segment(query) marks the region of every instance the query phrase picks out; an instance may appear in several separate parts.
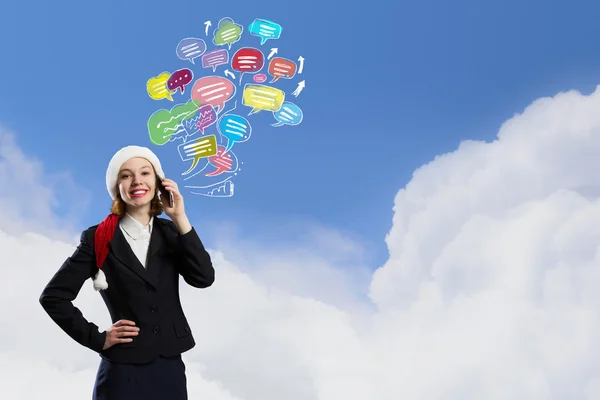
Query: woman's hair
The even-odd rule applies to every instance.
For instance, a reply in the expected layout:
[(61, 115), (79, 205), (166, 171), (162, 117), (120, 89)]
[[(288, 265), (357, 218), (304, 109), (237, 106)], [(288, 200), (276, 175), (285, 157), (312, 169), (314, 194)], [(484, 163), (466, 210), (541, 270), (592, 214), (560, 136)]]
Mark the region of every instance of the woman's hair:
[[(111, 212), (121, 217), (125, 215), (126, 211), (126, 206), (125, 202), (121, 199), (120, 193), (117, 193), (117, 198), (114, 200), (112, 202)], [(151, 201), (150, 208), (150, 216), (157, 216), (161, 215), (164, 210), (161, 202), (158, 195), (158, 189)], [(157, 177), (157, 189), (160, 182)]]

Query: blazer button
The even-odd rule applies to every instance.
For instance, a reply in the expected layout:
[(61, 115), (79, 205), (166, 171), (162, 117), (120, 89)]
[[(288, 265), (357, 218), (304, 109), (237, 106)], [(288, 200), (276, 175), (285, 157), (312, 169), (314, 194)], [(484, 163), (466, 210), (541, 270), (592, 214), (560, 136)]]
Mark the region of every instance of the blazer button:
[(154, 304), (150, 306), (150, 310), (153, 314), (154, 313), (157, 311), (157, 306)]
[(159, 333), (160, 329), (160, 328), (158, 325), (154, 327), (153, 332), (155, 334)]
[(151, 287), (148, 287), (148, 293), (155, 293), (155, 289)]

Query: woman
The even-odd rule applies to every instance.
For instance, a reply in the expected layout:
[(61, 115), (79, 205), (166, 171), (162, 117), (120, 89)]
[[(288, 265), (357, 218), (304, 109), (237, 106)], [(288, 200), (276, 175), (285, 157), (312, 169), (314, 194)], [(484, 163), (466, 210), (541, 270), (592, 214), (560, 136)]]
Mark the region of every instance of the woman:
[[(82, 345), (98, 353), (101, 359), (94, 387), (93, 400), (148, 400), (187, 400), (185, 367), (180, 354), (194, 347), (195, 342), (180, 303), (179, 290), (179, 275), (192, 287), (203, 288), (211, 286), (214, 281), (214, 271), (210, 257), (187, 217), (184, 208), (184, 201), (175, 182), (165, 178), (159, 160), (152, 151), (145, 147), (129, 146), (118, 151), (110, 161), (106, 175), (107, 188), (113, 201), (111, 214), (100, 224), (83, 231), (78, 248), (63, 264), (44, 289), (39, 302), (55, 323), (72, 338)], [(99, 290), (114, 324), (102, 333), (95, 324), (87, 321), (73, 302), (87, 278), (93, 278), (94, 289)], [(159, 196), (159, 184), (171, 192), (173, 201), (172, 207)], [(171, 221), (157, 217), (164, 211)]]

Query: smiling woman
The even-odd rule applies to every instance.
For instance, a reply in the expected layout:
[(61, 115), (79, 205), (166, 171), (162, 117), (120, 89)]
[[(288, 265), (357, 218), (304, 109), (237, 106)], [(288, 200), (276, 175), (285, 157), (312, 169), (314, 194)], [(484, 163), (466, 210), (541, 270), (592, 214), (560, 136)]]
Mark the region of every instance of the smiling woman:
[[(110, 161), (106, 175), (107, 190), (113, 200), (111, 214), (100, 224), (89, 228), (82, 233), (80, 243), (73, 255), (66, 260), (44, 289), (39, 301), (54, 322), (74, 340), (98, 353), (102, 357), (94, 386), (93, 400), (126, 400), (160, 398), (176, 400), (187, 399), (186, 369), (180, 354), (196, 346), (191, 330), (181, 306), (179, 292), (179, 275), (192, 287), (203, 288), (211, 286), (214, 281), (214, 270), (210, 256), (186, 216), (183, 199), (175, 182), (165, 177), (158, 158), (146, 147), (128, 146), (118, 151)], [(93, 278), (94, 289), (99, 290), (114, 324), (102, 333), (95, 324), (88, 322), (73, 302), (87, 278)], [(163, 204), (159, 190), (161, 185), (172, 195), (172, 204)], [(157, 217), (164, 211), (172, 220)]]

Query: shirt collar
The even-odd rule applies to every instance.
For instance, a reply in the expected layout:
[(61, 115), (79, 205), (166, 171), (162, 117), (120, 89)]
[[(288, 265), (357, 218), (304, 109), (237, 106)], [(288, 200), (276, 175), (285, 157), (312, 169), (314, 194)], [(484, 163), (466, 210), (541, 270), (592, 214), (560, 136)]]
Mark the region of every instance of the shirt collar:
[(120, 225), (127, 234), (135, 240), (145, 239), (143, 238), (149, 239), (152, 231), (153, 223), (153, 217), (151, 217), (149, 224), (146, 226), (143, 225), (138, 221), (126, 213), (124, 217), (120, 220)]

